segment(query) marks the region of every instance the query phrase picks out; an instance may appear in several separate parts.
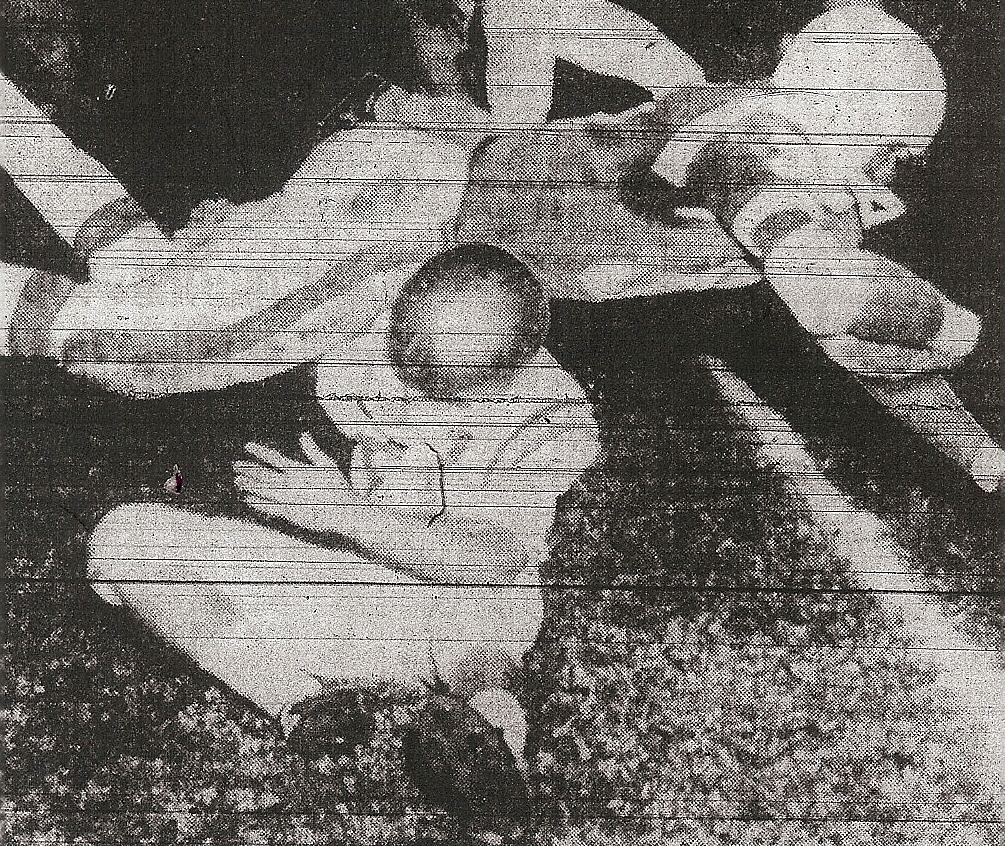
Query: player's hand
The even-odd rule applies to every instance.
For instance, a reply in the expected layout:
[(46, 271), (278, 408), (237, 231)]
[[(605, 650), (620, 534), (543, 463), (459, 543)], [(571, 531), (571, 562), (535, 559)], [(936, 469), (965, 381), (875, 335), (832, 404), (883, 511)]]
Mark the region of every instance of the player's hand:
[(367, 438), (356, 444), (351, 459), (350, 477), (353, 491), (371, 504), (393, 508), (401, 514), (428, 520), (443, 510), (445, 493), (443, 486), (442, 470), (438, 456), (428, 444), (393, 439), (379, 439)]
[(928, 350), (874, 342), (862, 339), (849, 334), (817, 339), (819, 345), (833, 361), (858, 376), (887, 379), (901, 379), (948, 371), (956, 362), (951, 357)]
[(273, 449), (253, 442), (246, 445), (246, 451), (258, 461), (238, 461), (234, 463), (235, 482), (249, 505), (263, 515), (283, 518), (301, 527), (323, 532), (337, 530), (339, 510), (359, 503), (358, 498), (351, 489), (347, 478), (332, 458), (322, 451), (308, 434), (301, 436), (301, 446), (307, 458), (306, 462), (292, 459)]

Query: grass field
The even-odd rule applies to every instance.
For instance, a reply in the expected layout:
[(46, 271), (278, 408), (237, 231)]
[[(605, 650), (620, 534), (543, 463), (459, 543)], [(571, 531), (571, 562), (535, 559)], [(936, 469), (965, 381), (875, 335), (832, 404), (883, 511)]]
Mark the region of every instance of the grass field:
[[(535, 820), (525, 842), (569, 846), (584, 844), (934, 844), (980, 846), (1001, 842), (1000, 807), (978, 778), (980, 739), (872, 596), (855, 589), (847, 568), (777, 475), (757, 468), (748, 436), (720, 406), (708, 375), (676, 357), (667, 335), (677, 304), (657, 301), (604, 307), (557, 305), (550, 346), (587, 387), (602, 424), (605, 457), (560, 503), (547, 566), (547, 618), (525, 668)], [(311, 429), (338, 447), (315, 404), (310, 370), (215, 394), (137, 403), (103, 394), (43, 363), (16, 361), (5, 365), (6, 694), (4, 784), (11, 839), (16, 844), (394, 844), (459, 840), (457, 820), (423, 804), (400, 766), (400, 739), (417, 703), (390, 701), (375, 691), (358, 747), (308, 768), (287, 750), (273, 725), (121, 612), (102, 606), (81, 581), (87, 534), (103, 513), (121, 502), (158, 501), (172, 464), (181, 464), (189, 487), (183, 505), (219, 513), (241, 513), (228, 466), (252, 438), (292, 450), (298, 433)], [(744, 361), (763, 395), (807, 437), (814, 455), (857, 503), (887, 517), (953, 619), (974, 643), (995, 644), (1001, 636), (1001, 505), (977, 492), (816, 355), (778, 313), (769, 313)], [(910, 216), (874, 236), (877, 244), (923, 271), (963, 302), (989, 317), (989, 334), (955, 385), (986, 424), (1000, 434), (998, 234), (994, 175), (997, 167), (994, 3), (900, 3), (936, 42), (946, 61), (954, 100), (946, 133), (925, 166), (900, 175)], [(721, 76), (744, 76), (765, 56), (771, 28), (803, 17), (814, 4), (763, 2), (768, 22), (728, 39), (693, 39), (690, 46)], [(11, 205), (8, 253), (54, 259), (23, 209)], [(14, 7), (52, 27), (52, 12), (89, 11), (77, 49), (100, 28), (99, 4), (56, 5), (19, 1)], [(213, 190), (172, 159), (157, 159), (176, 197), (192, 199)], [(92, 139), (120, 151), (128, 171), (147, 143), (139, 128), (132, 140)], [(100, 54), (87, 64), (88, 79), (101, 80)], [(740, 6), (722, 2), (713, 13), (727, 20)], [(267, 179), (249, 158), (247, 180)], [(118, 23), (98, 40), (113, 45)], [(81, 96), (71, 79), (63, 100)]]
[[(607, 451), (605, 458), (562, 502), (546, 573), (548, 621), (527, 665), (537, 823), (533, 842), (834, 843), (994, 843), (994, 801), (979, 785), (972, 759), (978, 742), (871, 597), (856, 591), (822, 535), (795, 507), (780, 480), (755, 471), (749, 445), (718, 409), (707, 377), (685, 367), (672, 375), (673, 390), (643, 378), (598, 395)], [(273, 727), (121, 614), (102, 607), (79, 581), (87, 527), (115, 500), (158, 499), (164, 468), (183, 456), (189, 482), (188, 506), (233, 510), (225, 458), (267, 429), (275, 442), (290, 445), (297, 430), (316, 426), (306, 372), (261, 387), (139, 406), (85, 392), (90, 433), (65, 424), (67, 407), (81, 402), (81, 385), (38, 368), (10, 373), (11, 397), (33, 397), (21, 416), (8, 407), (9, 457), (29, 469), (7, 500), (19, 530), (8, 636), (12, 691), (6, 771), (17, 842), (358, 843), (407, 842), (423, 830), (430, 837), (450, 836), (452, 821), (423, 806), (401, 769), (398, 745), (409, 715), (408, 703), (373, 702), (374, 722), (354, 754), (304, 769), (284, 748)], [(992, 527), (973, 526), (956, 543), (985, 553), (966, 562), (976, 571), (993, 566)], [(252, 408), (288, 408), (284, 427), (253, 422)], [(991, 597), (966, 599), (972, 615), (994, 614)], [(292, 803), (296, 816), (255, 812), (278, 801)], [(54, 457), (75, 454), (76, 478)]]

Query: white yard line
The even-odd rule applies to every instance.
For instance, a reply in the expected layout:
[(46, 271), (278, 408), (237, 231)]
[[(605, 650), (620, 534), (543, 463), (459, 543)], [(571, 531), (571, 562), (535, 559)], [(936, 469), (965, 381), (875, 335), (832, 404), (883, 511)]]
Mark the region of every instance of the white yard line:
[(938, 670), (938, 685), (949, 691), (965, 716), (986, 730), (986, 746), (975, 763), (986, 786), (1001, 795), (1005, 778), (1005, 675), (993, 649), (983, 649), (969, 642), (956, 631), (936, 601), (929, 597), (922, 577), (911, 567), (912, 555), (895, 541), (890, 526), (876, 515), (858, 507), (827, 479), (803, 440), (777, 412), (758, 397), (748, 385), (716, 358), (706, 360), (722, 394), (756, 437), (755, 447), (761, 465), (779, 470), (787, 479), (793, 491), (802, 498), (815, 523), (829, 532), (835, 553), (848, 561), (851, 573), (861, 586), (875, 592), (880, 606), (902, 618), (907, 632), (918, 649), (919, 659)]

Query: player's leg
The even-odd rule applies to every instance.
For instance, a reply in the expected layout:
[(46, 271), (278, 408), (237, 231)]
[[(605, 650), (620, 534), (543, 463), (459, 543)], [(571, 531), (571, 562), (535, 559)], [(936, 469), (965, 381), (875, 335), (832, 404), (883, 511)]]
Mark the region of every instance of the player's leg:
[(150, 627), (236, 691), (273, 714), (321, 691), (323, 679), (353, 687), (390, 681), (416, 688), (429, 667), (432, 648), (423, 630), (429, 604), (425, 597), (415, 605), (422, 588), (404, 583), (394, 573), (350, 553), (316, 546), (248, 521), (209, 517), (161, 505), (136, 505), (117, 508), (100, 522), (91, 538), (87, 573), (97, 593), (107, 600), (128, 607)]
[(559, 56), (592, 71), (629, 80), (648, 90), (658, 97), (672, 89), (705, 85), (705, 76), (697, 62), (672, 41), (650, 21), (608, 0), (577, 0), (548, 5), (561, 10), (562, 18), (557, 25), (563, 29), (559, 45)]
[[(235, 308), (253, 309), (263, 298), (263, 289), (280, 290), (282, 281), (309, 263), (323, 263), (341, 233), (325, 231), (339, 228), (339, 202), (359, 188), (354, 167), (344, 184), (335, 178), (347, 164), (364, 161), (372, 144), (334, 141), (323, 146), (325, 173), (318, 174), (318, 150), (284, 188), (266, 201), (233, 206), (209, 227), (204, 219), (170, 239), (145, 215), (110, 171), (79, 148), (7, 78), (0, 75), (0, 118), (5, 123), (0, 143), (0, 164), (35, 207), (87, 264), (88, 289), (77, 297), (88, 311), (100, 313), (106, 325), (134, 323), (142, 329), (151, 328), (136, 317), (144, 309), (154, 321), (199, 324), (207, 312), (217, 315), (222, 323)], [(201, 310), (199, 315), (184, 317), (195, 308)], [(41, 299), (28, 289), (26, 296)]]
[[(0, 165), (58, 235), (70, 245), (82, 263), (91, 260), (91, 274), (108, 266), (107, 245), (127, 238), (135, 246), (128, 250), (128, 260), (112, 250), (113, 264), (123, 277), (134, 278), (171, 260), (172, 242), (164, 235), (108, 169), (78, 147), (4, 75), (0, 74)], [(21, 277), (17, 289), (8, 287), (12, 276), (5, 270), (4, 308), (15, 330), (11, 339), (16, 352), (47, 355), (51, 353), (45, 329), (81, 280), (59, 277), (58, 284), (52, 274), (32, 274)]]
[(148, 625), (205, 669), (272, 714), (320, 691), (322, 678), (360, 687), (388, 681), (413, 689), (437, 675), (451, 683), (475, 677), (474, 689), (500, 683), (535, 638), (542, 618), (540, 590), (535, 581), (502, 589), (423, 584), (348, 552), (313, 545), (248, 521), (208, 517), (161, 505), (136, 505), (117, 508), (99, 523), (91, 538), (87, 573), (96, 591), (106, 600), (129, 607)]
[[(345, 642), (316, 640), (319, 625), (290, 600), (291, 583), (305, 593), (329, 591), (328, 586), (318, 583), (321, 565), (338, 554), (314, 548), (256, 524), (235, 520), (211, 518), (160, 505), (133, 505), (116, 508), (99, 523), (89, 540), (88, 577), (97, 594), (113, 604), (126, 606), (152, 629), (192, 658), (195, 662), (271, 714), (318, 691), (319, 655), (327, 655), (326, 670), (349, 675), (354, 650)], [(341, 657), (331, 654), (341, 645)]]
[[(162, 323), (185, 311), (185, 303), (204, 301), (198, 290), (175, 290), (175, 296), (182, 308), (169, 308), (170, 303), (152, 301), (140, 285), (178, 262), (191, 245), (190, 238), (168, 238), (130, 196), (125, 188), (106, 167), (78, 147), (5, 76), (0, 75), (0, 121), (4, 122), (0, 142), (0, 165), (53, 229), (72, 247), (83, 267), (86, 263), (86, 278), (71, 279), (44, 273), (18, 274), (18, 285), (10, 286), (13, 276), (5, 270), (4, 309), (10, 316), (12, 351), (28, 355), (59, 356), (59, 344), (53, 340), (53, 326), (64, 311), (72, 328), (87, 329), (95, 320), (99, 326), (123, 328), (143, 309), (158, 311)], [(221, 257), (203, 263), (222, 271)], [(208, 228), (203, 224), (201, 235), (208, 239)]]
[(192, 223), (170, 240), (170, 251), (148, 250), (143, 232), (136, 229), (91, 256), (89, 278), (58, 305), (49, 325), (42, 327), (43, 353), (58, 356), (76, 371), (120, 392), (150, 396), (191, 390), (214, 389), (287, 370), (342, 345), (347, 334), (360, 330), (382, 308), (388, 293), (384, 286), (398, 268), (420, 262), (441, 248), (444, 222), (454, 215), (467, 172), (467, 157), (461, 148), (417, 131), (371, 127), (344, 133), (321, 144), (280, 191), (264, 200), (229, 207), (207, 227)]
[(128, 192), (104, 166), (78, 148), (62, 131), (5, 76), (0, 75), (0, 120), (3, 124), (3, 132), (0, 136), (0, 164), (47, 221), (67, 243), (73, 245), (82, 226), (91, 216), (106, 205), (128, 197)]
[[(45, 112), (29, 100), (10, 79), (0, 73), (0, 123), (4, 124), (0, 138), (0, 165), (11, 177), (19, 189), (53, 228), (68, 243), (82, 252), (95, 245), (87, 243), (97, 229), (106, 229), (121, 218), (135, 224), (138, 208), (125, 188), (106, 167), (75, 145), (48, 117)], [(146, 237), (166, 242), (167, 238), (154, 227)]]
[(511, 690), (524, 656), (536, 641), (543, 619), (543, 602), (537, 568), (535, 564), (505, 587), (451, 589), (452, 593), (440, 592), (440, 601), (453, 604), (453, 611), (435, 617), (443, 630), (433, 654), (445, 679), (455, 693), (467, 698), (468, 702), (488, 723), (500, 729), (518, 764), (523, 767), (528, 726), (526, 714)]
[(592, 71), (632, 81), (658, 96), (669, 89), (704, 84), (704, 75), (698, 64), (649, 21), (607, 0), (578, 0), (571, 3), (519, 3), (489, 2), (485, 8), (485, 26), (488, 50), (487, 67), (488, 96), (495, 121), (521, 123), (543, 123), (551, 107), (555, 58), (561, 58)]

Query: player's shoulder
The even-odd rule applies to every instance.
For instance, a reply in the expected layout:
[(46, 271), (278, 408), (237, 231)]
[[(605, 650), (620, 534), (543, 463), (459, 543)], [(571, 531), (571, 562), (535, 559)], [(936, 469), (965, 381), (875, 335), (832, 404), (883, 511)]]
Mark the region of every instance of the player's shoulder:
[(468, 165), (468, 154), (455, 143), (427, 131), (388, 123), (360, 124), (352, 129), (337, 133), (322, 141), (314, 149), (296, 174), (301, 177), (330, 178), (333, 173), (345, 179), (356, 177), (363, 179), (384, 176), (391, 178), (406, 178), (412, 175), (434, 179), (443, 178), (458, 179), (466, 173)]
[(584, 389), (570, 373), (563, 368), (550, 352), (542, 348), (522, 369), (508, 391), (517, 399), (529, 399), (543, 402), (580, 404), (586, 402), (586, 395)]

